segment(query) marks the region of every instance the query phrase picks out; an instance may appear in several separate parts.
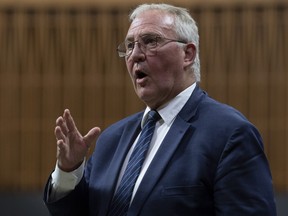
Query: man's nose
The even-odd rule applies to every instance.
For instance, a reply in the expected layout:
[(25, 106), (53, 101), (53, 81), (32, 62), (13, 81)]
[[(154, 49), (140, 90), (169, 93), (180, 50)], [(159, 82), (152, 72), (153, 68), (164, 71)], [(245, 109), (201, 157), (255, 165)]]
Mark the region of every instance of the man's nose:
[(145, 60), (145, 50), (144, 50), (142, 45), (138, 42), (135, 42), (134, 47), (130, 56), (130, 58), (131, 58), (135, 61), (141, 61)]

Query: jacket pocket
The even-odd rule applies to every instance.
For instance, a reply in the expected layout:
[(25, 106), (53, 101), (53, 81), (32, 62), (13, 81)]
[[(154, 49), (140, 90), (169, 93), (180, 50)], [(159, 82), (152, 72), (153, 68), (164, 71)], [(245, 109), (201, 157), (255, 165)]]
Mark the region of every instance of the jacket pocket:
[(206, 194), (207, 192), (205, 187), (201, 185), (194, 185), (190, 186), (182, 186), (168, 187), (164, 187), (162, 191), (162, 196), (166, 197), (179, 196), (195, 196), (203, 194)]

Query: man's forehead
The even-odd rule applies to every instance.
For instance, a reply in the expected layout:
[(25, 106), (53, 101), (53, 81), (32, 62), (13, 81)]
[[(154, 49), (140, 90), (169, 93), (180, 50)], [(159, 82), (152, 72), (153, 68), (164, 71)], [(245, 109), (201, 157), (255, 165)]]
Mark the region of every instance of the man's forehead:
[(142, 29), (149, 29), (154, 30), (152, 29), (159, 30), (163, 30), (170, 29), (173, 27), (170, 25), (162, 25), (156, 24), (152, 22), (137, 22), (139, 23), (135, 23), (131, 24), (129, 29), (128, 32), (138, 31)]
[(149, 33), (159, 34), (163, 34), (173, 30), (173, 27), (171, 23), (164, 23), (166, 22), (159, 23), (151, 21), (143, 21), (137, 20), (135, 19), (131, 24), (129, 29), (127, 33), (127, 37), (134, 37), (137, 35), (141, 35)]

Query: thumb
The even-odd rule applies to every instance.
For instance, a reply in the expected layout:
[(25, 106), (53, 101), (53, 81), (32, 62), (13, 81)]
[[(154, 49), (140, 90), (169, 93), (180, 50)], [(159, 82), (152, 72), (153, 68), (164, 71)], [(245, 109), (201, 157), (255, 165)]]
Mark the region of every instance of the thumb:
[(94, 140), (98, 137), (101, 131), (102, 130), (98, 127), (95, 127), (91, 129), (83, 138), (83, 140), (86, 146), (89, 148)]

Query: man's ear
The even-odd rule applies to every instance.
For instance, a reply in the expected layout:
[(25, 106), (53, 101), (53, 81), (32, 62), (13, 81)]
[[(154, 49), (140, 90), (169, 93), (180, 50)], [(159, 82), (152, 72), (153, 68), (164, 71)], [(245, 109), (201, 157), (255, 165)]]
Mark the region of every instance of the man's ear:
[(185, 45), (184, 50), (185, 54), (184, 59), (184, 67), (185, 67), (189, 66), (193, 64), (195, 59), (197, 50), (196, 51), (196, 47), (193, 43), (189, 43)]

